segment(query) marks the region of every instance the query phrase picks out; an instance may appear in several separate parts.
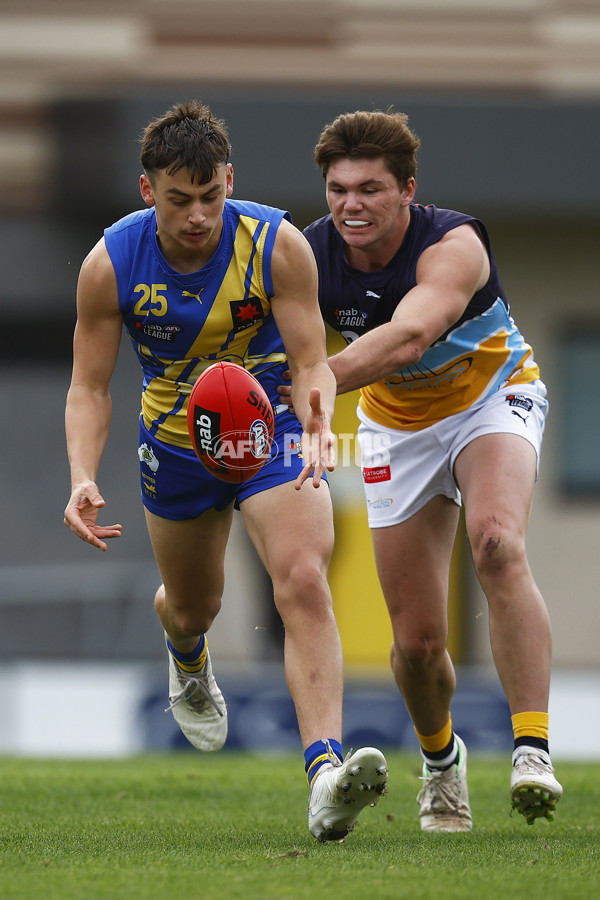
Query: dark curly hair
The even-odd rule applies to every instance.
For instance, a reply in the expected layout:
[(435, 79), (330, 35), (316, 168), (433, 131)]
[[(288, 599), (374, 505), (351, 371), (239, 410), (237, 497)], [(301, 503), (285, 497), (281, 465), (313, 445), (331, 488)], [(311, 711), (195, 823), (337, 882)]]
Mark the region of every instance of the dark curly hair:
[(140, 159), (145, 172), (150, 179), (156, 170), (165, 170), (169, 176), (184, 168), (190, 170), (192, 183), (206, 184), (215, 176), (218, 166), (229, 163), (231, 148), (225, 122), (214, 117), (209, 107), (195, 100), (175, 104), (162, 116), (150, 122), (144, 130), (140, 139), (141, 147)]

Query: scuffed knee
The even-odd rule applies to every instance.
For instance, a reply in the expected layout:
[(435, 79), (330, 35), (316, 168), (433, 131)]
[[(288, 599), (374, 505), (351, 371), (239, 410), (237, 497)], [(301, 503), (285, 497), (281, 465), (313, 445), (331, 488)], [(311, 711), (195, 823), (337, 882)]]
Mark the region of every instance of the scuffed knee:
[(525, 549), (523, 540), (519, 536), (514, 535), (499, 522), (492, 514), (479, 530), (476, 536), (471, 542), (473, 558), (477, 574), (480, 579), (495, 578), (503, 576), (516, 564), (522, 564), (525, 560)]

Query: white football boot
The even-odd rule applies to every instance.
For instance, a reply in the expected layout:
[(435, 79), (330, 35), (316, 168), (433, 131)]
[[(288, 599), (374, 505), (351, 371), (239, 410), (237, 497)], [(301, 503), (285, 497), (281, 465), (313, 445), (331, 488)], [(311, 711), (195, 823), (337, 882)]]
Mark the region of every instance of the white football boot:
[(563, 793), (562, 787), (555, 777), (553, 767), (549, 756), (544, 750), (524, 746), (516, 749), (513, 755), (513, 766), (511, 774), (511, 795), (512, 807), (524, 816), (528, 824), (533, 824), (536, 818), (544, 817), (550, 821), (553, 821), (555, 808)]
[(183, 672), (177, 665), (171, 653), (168, 651), (169, 663), (169, 706), (165, 711), (172, 711), (174, 717), (184, 735), (193, 746), (202, 751), (216, 751), (222, 748), (227, 736), (228, 727), (226, 703), (213, 675), (210, 657), (207, 647), (205, 665), (201, 673), (193, 675)]
[(472, 829), (472, 818), (469, 803), (467, 780), (467, 749), (461, 738), (455, 735), (458, 746), (458, 761), (446, 770), (430, 770), (424, 762), (422, 773), (423, 785), (416, 800), (420, 805), (421, 830), (429, 832), (466, 832)]
[(353, 830), (358, 815), (365, 806), (375, 806), (386, 790), (387, 780), (387, 763), (382, 753), (375, 748), (367, 747), (348, 755), (343, 763), (332, 755), (332, 762), (323, 765), (312, 783), (309, 799), (308, 822), (309, 831), (318, 841), (323, 842), (332, 840), (341, 841)]

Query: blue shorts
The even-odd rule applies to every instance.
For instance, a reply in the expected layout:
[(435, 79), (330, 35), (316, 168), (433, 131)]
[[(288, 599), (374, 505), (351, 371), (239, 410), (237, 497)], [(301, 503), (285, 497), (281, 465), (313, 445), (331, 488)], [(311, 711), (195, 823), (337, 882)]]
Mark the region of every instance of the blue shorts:
[(278, 408), (275, 418), (274, 439), (270, 457), (259, 472), (245, 483), (233, 484), (222, 481), (211, 474), (201, 464), (194, 451), (168, 444), (158, 440), (149, 433), (140, 418), (140, 433), (138, 453), (140, 462), (141, 492), (144, 506), (155, 515), (172, 520), (184, 520), (196, 518), (209, 508), (223, 510), (233, 502), (237, 507), (246, 498), (280, 484), (295, 480), (303, 468), (303, 461), (300, 452), (301, 425), (296, 417), (286, 409)]

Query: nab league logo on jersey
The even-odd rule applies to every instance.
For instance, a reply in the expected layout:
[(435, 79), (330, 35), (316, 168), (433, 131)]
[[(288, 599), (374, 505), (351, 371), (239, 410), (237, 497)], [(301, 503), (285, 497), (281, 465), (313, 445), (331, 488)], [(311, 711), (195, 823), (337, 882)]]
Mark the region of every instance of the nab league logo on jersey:
[(368, 313), (353, 307), (349, 308), (337, 308), (334, 313), (338, 327), (364, 327), (368, 317)]
[(257, 299), (250, 298), (240, 301), (230, 301), (230, 306), (234, 331), (237, 333), (257, 325), (261, 323), (264, 317), (261, 302)]
[(169, 342), (173, 341), (179, 333), (183, 331), (182, 325), (174, 324), (162, 324), (151, 321), (145, 323), (135, 322), (135, 328), (142, 331), (147, 336), (157, 340)]

